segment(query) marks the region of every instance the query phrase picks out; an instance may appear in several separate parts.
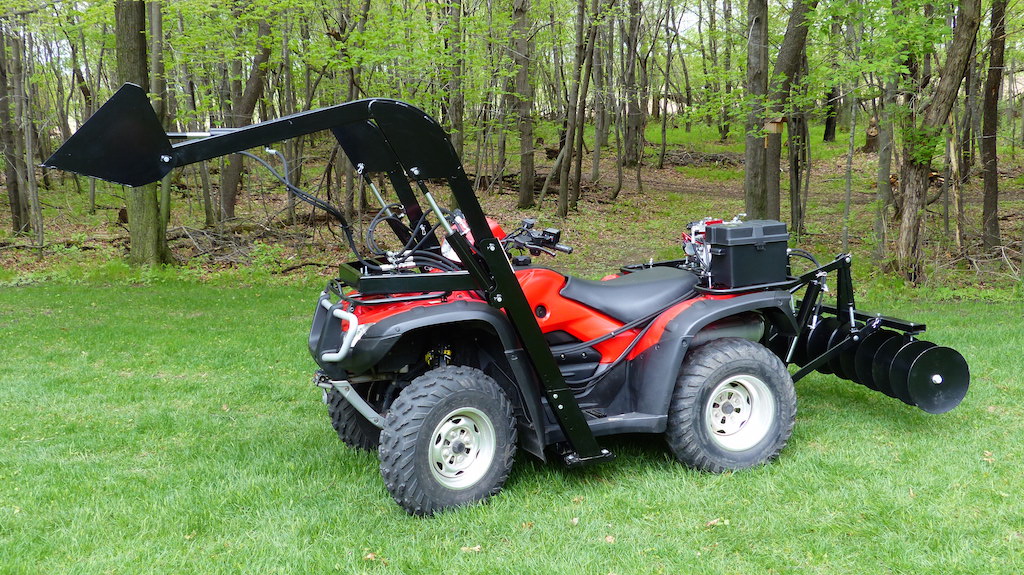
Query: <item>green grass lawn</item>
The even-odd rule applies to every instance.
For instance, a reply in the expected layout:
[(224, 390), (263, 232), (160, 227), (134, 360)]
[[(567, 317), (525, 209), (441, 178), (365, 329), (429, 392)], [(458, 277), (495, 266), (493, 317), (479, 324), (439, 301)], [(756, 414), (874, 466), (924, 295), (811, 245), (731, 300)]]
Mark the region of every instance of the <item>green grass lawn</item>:
[(336, 438), (310, 379), (313, 367), (304, 344), (317, 287), (224, 287), (169, 281), (146, 285), (40, 285), (0, 289), (0, 573), (574, 573), (1019, 573), (1024, 571), (1024, 496), (1021, 439), (1024, 435), (1024, 304), (915, 301), (861, 301), (862, 308), (929, 323), (927, 339), (958, 348), (971, 362), (974, 383), (964, 403), (950, 414), (932, 416), (833, 376), (814, 375), (798, 383), (799, 411), (795, 434), (777, 462), (748, 472), (716, 475), (693, 472), (672, 461), (660, 437), (634, 436), (603, 441), (619, 456), (615, 462), (577, 471), (520, 457), (504, 492), (489, 503), (425, 519), (409, 517), (392, 501), (381, 483), (375, 455), (346, 449)]

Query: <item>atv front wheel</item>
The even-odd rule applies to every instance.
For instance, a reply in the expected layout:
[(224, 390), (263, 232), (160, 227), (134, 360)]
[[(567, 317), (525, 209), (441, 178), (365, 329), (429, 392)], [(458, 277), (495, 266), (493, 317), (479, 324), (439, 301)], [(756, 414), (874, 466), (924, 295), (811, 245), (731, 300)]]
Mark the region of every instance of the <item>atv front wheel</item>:
[(332, 425), (342, 442), (353, 448), (367, 451), (377, 449), (381, 430), (368, 420), (351, 405), (338, 391), (332, 389), (326, 392), (325, 401)]
[(505, 394), (495, 381), (477, 369), (460, 366), (445, 366), (427, 372), (413, 381), (392, 404), (383, 428), (379, 447), (380, 467), (385, 484), (395, 501), (412, 515), (429, 515), (441, 510), (485, 500), (500, 491), (510, 471), (516, 449), (517, 434), (512, 406)]
[(796, 396), (791, 376), (782, 361), (765, 347), (745, 339), (721, 338), (696, 348), (689, 353), (681, 369), (671, 401), (666, 436), (670, 447), (677, 459), (694, 468), (714, 472), (749, 468), (774, 458), (783, 448), (792, 432), (796, 410)]

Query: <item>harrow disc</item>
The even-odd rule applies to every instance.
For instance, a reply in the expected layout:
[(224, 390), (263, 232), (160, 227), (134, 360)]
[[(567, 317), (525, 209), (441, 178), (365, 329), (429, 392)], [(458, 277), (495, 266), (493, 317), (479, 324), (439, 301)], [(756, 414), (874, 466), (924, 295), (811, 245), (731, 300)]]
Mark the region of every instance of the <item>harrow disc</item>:
[(862, 340), (855, 349), (854, 360), (857, 382), (875, 391), (881, 391), (879, 385), (874, 381), (873, 374), (874, 359), (881, 346), (887, 341), (899, 335), (896, 331), (882, 329), (872, 333)]
[(969, 386), (970, 376), (968, 364), (961, 354), (952, 348), (941, 346), (935, 346), (918, 353), (910, 366), (907, 377), (909, 396), (918, 407), (928, 413), (939, 414), (949, 411), (956, 407), (965, 397)]
[[(829, 349), (829, 344), (836, 330), (840, 327), (840, 323), (838, 319), (834, 317), (829, 317), (823, 319), (812, 329), (807, 338), (806, 352), (808, 362), (812, 361), (824, 353)], [(831, 362), (826, 362), (816, 368), (819, 373), (830, 374), (834, 372), (829, 364)]]
[(877, 390), (891, 397), (897, 397), (893, 389), (890, 378), (890, 370), (893, 361), (898, 352), (906, 342), (905, 338), (901, 337), (892, 337), (880, 345), (877, 352), (873, 355), (871, 370), (873, 383), (877, 386)]
[(905, 344), (898, 350), (891, 363), (889, 370), (889, 383), (896, 398), (910, 405), (915, 404), (909, 393), (909, 371), (915, 360), (925, 351), (936, 346), (933, 342), (916, 340)]
[[(829, 360), (828, 364), (833, 373), (842, 379), (853, 380), (855, 376), (854, 372), (849, 372), (845, 370), (841, 360), (843, 355), (855, 349), (857, 345), (853, 345), (845, 350), (844, 350)], [(842, 323), (839, 327), (835, 329), (829, 339), (828, 348), (831, 348), (844, 340), (851, 333), (851, 327), (849, 323)]]
[[(865, 338), (860, 338), (847, 348), (840, 353), (839, 360), (842, 372), (848, 380), (858, 383), (863, 383), (858, 373), (857, 368), (856, 358), (858, 351), (864, 343)], [(862, 326), (858, 325), (859, 330)]]

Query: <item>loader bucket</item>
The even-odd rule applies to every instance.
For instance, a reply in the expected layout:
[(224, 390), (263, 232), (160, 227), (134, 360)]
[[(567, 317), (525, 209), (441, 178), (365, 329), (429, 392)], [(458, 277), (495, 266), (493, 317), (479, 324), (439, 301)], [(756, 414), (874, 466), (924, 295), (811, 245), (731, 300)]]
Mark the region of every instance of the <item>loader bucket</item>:
[(126, 83), (62, 145), (43, 165), (89, 176), (129, 186), (138, 186), (160, 180), (174, 168), (172, 146), (142, 87)]

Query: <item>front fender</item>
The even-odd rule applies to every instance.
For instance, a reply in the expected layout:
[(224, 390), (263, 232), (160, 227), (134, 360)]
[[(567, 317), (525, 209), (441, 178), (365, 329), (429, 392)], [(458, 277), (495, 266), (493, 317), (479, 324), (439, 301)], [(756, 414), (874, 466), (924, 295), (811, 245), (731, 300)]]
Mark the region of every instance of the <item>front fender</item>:
[[(492, 337), (503, 355), (504, 366), (488, 372), (505, 390), (513, 404), (520, 408), (520, 437), (524, 450), (543, 459), (545, 439), (539, 383), (515, 332), (504, 313), (483, 302), (459, 300), (437, 305), (417, 306), (385, 318), (371, 325), (353, 347), (339, 367), (349, 374), (359, 375), (374, 369), (381, 371), (394, 371), (418, 359), (421, 347), (416, 339), (429, 331), (428, 336), (436, 340), (439, 334), (466, 335), (482, 333)], [(320, 353), (313, 352), (314, 358), (324, 367)]]

